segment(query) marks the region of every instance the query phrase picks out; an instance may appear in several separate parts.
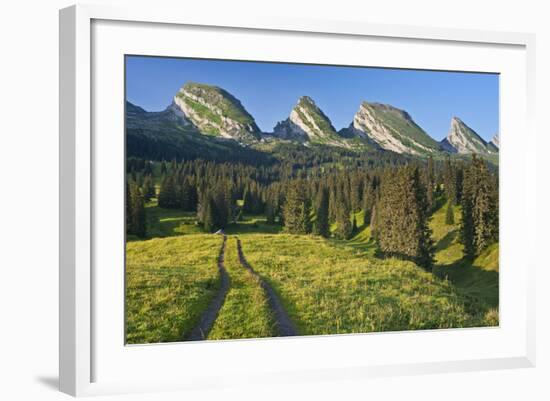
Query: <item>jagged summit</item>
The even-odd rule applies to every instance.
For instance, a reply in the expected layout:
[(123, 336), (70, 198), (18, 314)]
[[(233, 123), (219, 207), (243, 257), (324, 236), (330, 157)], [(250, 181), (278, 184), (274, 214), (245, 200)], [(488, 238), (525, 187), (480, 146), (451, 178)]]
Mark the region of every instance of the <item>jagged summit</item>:
[(309, 96), (301, 96), (291, 112), (289, 118), (280, 122), (275, 126), (273, 134), (274, 136), (285, 139), (295, 139), (315, 143), (330, 144), (340, 146), (344, 144), (343, 140), (337, 133), (330, 120)]
[(410, 115), (405, 111), (397, 108), (391, 105), (372, 102), (363, 101), (354, 117), (353, 121), (348, 131), (356, 134), (355, 135), (367, 137), (374, 142), (381, 148), (399, 153), (406, 153), (416, 155), (427, 155), (432, 154), (438, 151), (439, 147), (438, 143), (416, 124)]
[(246, 110), (240, 101), (228, 92), (216, 86), (193, 82), (187, 82), (178, 92), (172, 101), (181, 111), (198, 129), (202, 133), (209, 135), (235, 139), (240, 142), (249, 143), (261, 139), (261, 133), (253, 118)]
[[(300, 96), (287, 118), (277, 123), (272, 133), (262, 133), (253, 117), (236, 97), (224, 89), (217, 86), (194, 82), (187, 82), (179, 89), (166, 109), (159, 112), (147, 112), (142, 108), (129, 102), (126, 106), (126, 126), (136, 134), (136, 139), (139, 143), (139, 130), (146, 130), (150, 139), (156, 131), (164, 142), (185, 140), (176, 136), (185, 134), (188, 141), (192, 136), (194, 141), (207, 141), (215, 138), (217, 142), (230, 139), (236, 141), (235, 145), (241, 145), (246, 147), (281, 141), (295, 142), (307, 146), (314, 145), (337, 146), (361, 152), (366, 151), (387, 151), (423, 157), (445, 153), (476, 153), (489, 156), (498, 154), (499, 141), (497, 134), (488, 144), (458, 117), (453, 117), (448, 136), (441, 142), (435, 141), (416, 123), (408, 112), (392, 105), (375, 102), (362, 101), (349, 126), (337, 131), (329, 118), (309, 95)], [(169, 149), (161, 153), (171, 153)]]
[(441, 147), (445, 150), (452, 153), (467, 154), (475, 153), (480, 154), (498, 153), (498, 147), (496, 151), (491, 147), (471, 128), (467, 125), (458, 117), (454, 116), (451, 120), (451, 124), (449, 132), (446, 138), (441, 141)]

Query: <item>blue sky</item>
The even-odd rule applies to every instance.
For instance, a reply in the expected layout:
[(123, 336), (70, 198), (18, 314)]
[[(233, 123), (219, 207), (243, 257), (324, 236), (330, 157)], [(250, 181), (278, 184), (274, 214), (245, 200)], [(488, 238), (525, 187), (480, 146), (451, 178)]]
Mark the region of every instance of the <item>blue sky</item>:
[(286, 119), (300, 96), (309, 95), (331, 120), (337, 130), (349, 125), (362, 100), (387, 103), (407, 111), (412, 117), (429, 135), (438, 140), (446, 137), (452, 116), (457, 116), (488, 141), (498, 130), (498, 74), (467, 73), (351, 67), (207, 60), (133, 56), (127, 56), (126, 61), (126, 99), (148, 111), (157, 111), (165, 109), (181, 86), (188, 81), (193, 81), (220, 86), (239, 99), (263, 131), (270, 132), (278, 121)]

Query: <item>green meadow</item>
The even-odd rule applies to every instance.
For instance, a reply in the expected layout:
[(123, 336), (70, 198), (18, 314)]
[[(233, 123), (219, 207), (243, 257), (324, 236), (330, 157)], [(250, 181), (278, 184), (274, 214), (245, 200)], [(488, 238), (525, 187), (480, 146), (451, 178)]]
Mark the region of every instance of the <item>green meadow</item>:
[[(278, 336), (273, 314), (259, 280), (263, 280), (273, 288), (300, 335), (304, 335), (498, 326), (498, 243), (490, 246), (471, 263), (466, 260), (459, 240), (460, 208), (454, 207), (454, 224), (445, 224), (446, 204), (440, 204), (429, 221), (435, 248), (435, 265), (430, 273), (411, 261), (378, 257), (368, 225), (364, 224), (362, 212), (356, 214), (358, 229), (349, 240), (328, 239), (313, 235), (295, 235), (283, 233), (280, 225), (267, 223), (264, 216), (245, 215), (227, 227), (224, 266), (230, 278), (230, 288), (208, 336), (209, 340)], [(126, 284), (127, 342), (132, 344), (181, 341), (190, 330), (197, 325), (201, 315), (215, 296), (220, 285), (217, 261), (222, 243), (221, 235), (203, 234), (193, 215), (182, 211), (158, 208), (154, 199), (147, 206), (148, 239), (130, 238), (127, 244)], [(240, 264), (237, 251), (237, 236), (241, 241), (246, 258), (260, 278), (253, 275)]]

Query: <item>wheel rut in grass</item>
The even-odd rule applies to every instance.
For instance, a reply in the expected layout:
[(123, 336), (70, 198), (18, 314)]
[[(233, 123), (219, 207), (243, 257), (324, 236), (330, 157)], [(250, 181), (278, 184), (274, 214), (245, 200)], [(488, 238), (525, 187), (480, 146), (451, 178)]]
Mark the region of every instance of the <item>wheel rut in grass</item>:
[(184, 340), (193, 341), (205, 340), (207, 337), (215, 321), (224, 302), (230, 286), (230, 278), (224, 265), (224, 259), (227, 237), (224, 235), (222, 244), (217, 264), (220, 276), (220, 287), (217, 293), (210, 303), (207, 309), (201, 315), (198, 325), (186, 335), (184, 336)]
[(297, 332), (295, 327), (288, 315), (275, 291), (250, 265), (245, 258), (242, 248), (240, 239), (237, 239), (237, 244), (239, 260), (242, 266), (251, 272), (255, 276), (257, 277), (261, 285), (267, 296), (269, 305), (273, 312), (278, 330), (280, 336), (296, 336)]

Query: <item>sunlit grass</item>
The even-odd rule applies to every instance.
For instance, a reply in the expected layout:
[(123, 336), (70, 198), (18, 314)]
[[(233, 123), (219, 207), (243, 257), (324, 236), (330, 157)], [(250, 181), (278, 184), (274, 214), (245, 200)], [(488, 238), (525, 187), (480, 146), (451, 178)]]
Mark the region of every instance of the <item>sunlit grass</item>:
[(301, 334), (326, 334), (427, 329), (476, 326), (481, 324), (478, 318), (467, 312), (465, 306), (466, 301), (448, 281), (442, 280), (410, 262), (393, 259), (381, 260), (372, 257), (363, 251), (343, 246), (339, 243), (310, 236), (249, 234), (241, 236), (245, 253), (249, 262), (279, 293), (286, 308)]
[(264, 291), (260, 285), (260, 281), (240, 264), (238, 257), (236, 237), (230, 237), (227, 242), (224, 264), (231, 278), (231, 285), (224, 304), (207, 339), (224, 339), (268, 337), (276, 335), (273, 317)]
[(129, 344), (180, 341), (184, 333), (193, 328), (198, 322), (199, 317), (219, 288), (219, 278), (217, 266), (217, 259), (222, 242), (220, 236), (204, 235), (189, 235), (185, 236), (131, 242), (127, 243), (126, 264), (126, 339)]

